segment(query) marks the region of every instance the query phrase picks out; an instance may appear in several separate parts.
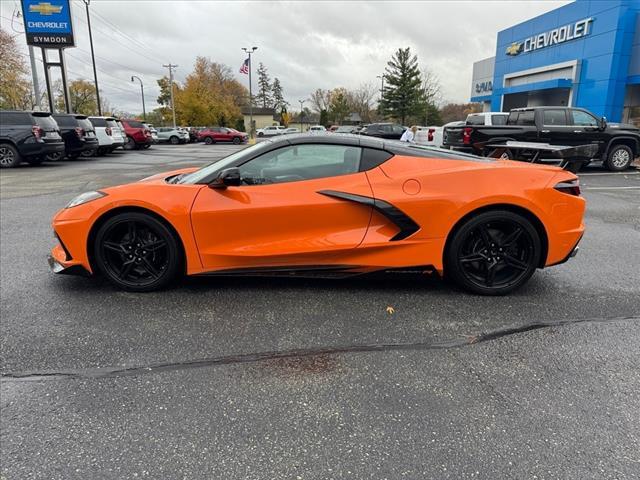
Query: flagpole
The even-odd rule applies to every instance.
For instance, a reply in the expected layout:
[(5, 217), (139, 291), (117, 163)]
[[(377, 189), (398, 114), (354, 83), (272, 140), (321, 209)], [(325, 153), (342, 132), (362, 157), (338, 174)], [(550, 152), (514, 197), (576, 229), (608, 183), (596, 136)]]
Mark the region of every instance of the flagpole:
[(253, 119), (252, 96), (252, 74), (251, 59), (251, 55), (258, 47), (253, 46), (251, 49), (247, 48), (242, 48), (248, 55), (249, 82), (249, 91), (250, 95), (249, 100), (250, 125), (250, 138), (254, 139), (255, 137), (253, 125)]

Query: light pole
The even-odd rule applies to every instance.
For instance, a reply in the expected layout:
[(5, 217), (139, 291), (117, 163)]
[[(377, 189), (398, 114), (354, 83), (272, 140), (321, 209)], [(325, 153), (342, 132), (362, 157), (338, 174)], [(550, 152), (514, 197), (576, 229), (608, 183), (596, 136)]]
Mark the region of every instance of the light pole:
[(84, 5), (85, 3), (86, 11), (88, 28), (90, 43), (92, 62), (93, 66), (94, 80), (96, 92), (97, 105), (98, 115), (102, 116), (101, 104), (100, 100), (98, 82), (93, 43), (92, 36), (92, 32), (90, 20), (89, 8), (90, 0), (83, 0)]
[(376, 78), (380, 78), (381, 80), (380, 100), (381, 101), (383, 100), (384, 90), (384, 74), (380, 75), (377, 75)]
[(254, 46), (250, 48), (248, 47), (242, 47), (242, 50), (246, 52), (248, 55), (249, 82), (249, 95), (250, 93), (249, 101), (250, 123), (250, 133), (251, 139), (255, 137), (253, 125), (253, 114), (252, 99), (253, 101), (252, 94), (252, 74), (251, 57), (252, 53), (256, 51), (259, 48)]
[(142, 100), (143, 116), (144, 121), (146, 121), (146, 114), (145, 103), (144, 94), (143, 83), (141, 79), (137, 76), (133, 75), (132, 77), (131, 75), (131, 80), (133, 83), (136, 78), (140, 83)]
[(298, 100), (300, 104), (300, 133), (303, 133), (303, 113), (304, 115), (303, 104), (304, 104), (306, 100)]

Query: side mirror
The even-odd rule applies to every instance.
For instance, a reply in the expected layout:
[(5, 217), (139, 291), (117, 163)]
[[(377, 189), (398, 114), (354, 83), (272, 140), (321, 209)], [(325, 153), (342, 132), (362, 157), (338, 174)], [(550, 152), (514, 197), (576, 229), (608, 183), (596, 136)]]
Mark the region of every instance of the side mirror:
[(225, 189), (230, 186), (241, 186), (241, 178), (239, 169), (237, 167), (233, 167), (221, 171), (216, 179), (209, 184), (209, 187), (213, 189)]
[(604, 131), (606, 129), (607, 125), (607, 120), (604, 116), (599, 119), (599, 126), (600, 130)]

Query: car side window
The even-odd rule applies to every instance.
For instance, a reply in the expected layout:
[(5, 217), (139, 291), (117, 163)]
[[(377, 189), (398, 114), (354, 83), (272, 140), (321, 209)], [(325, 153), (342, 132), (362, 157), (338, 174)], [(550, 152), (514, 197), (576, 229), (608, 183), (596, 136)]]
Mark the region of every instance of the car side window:
[(356, 146), (320, 144), (309, 144), (307, 145), (292, 145), (268, 152), (247, 162), (239, 167), (242, 183), (246, 185), (259, 185), (292, 182), (358, 173), (360, 165), (361, 148)]
[(492, 121), (492, 125), (505, 125), (508, 117), (507, 115), (492, 115), (491, 117)]
[(404, 128), (400, 127), (402, 126), (397, 126), (395, 124), (392, 128), (394, 134), (400, 134), (404, 133)]
[(532, 126), (536, 125), (535, 124), (535, 112), (532, 110), (525, 110), (527, 111), (523, 111), (519, 112), (518, 118), (517, 121), (517, 125)]
[(598, 124), (597, 119), (589, 113), (583, 111), (577, 110), (572, 110), (571, 113), (573, 120), (572, 125), (581, 126), (597, 126)]
[(544, 110), (543, 117), (543, 125), (548, 126), (563, 126), (567, 125), (566, 116), (566, 111), (561, 109), (557, 109), (551, 110)]

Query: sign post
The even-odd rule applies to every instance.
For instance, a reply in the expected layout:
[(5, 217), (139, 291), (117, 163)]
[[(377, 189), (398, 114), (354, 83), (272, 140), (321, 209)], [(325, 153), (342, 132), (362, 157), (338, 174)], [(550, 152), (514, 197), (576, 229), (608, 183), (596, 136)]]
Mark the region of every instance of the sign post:
[[(21, 0), (23, 12), (24, 23), (27, 45), (41, 48), (42, 53), (50, 112), (54, 112), (54, 102), (49, 71), (50, 67), (60, 67), (66, 111), (71, 114), (63, 48), (75, 47), (70, 7), (70, 0), (52, 0), (48, 1), (36, 0)], [(58, 50), (58, 62), (50, 62), (47, 55), (47, 49), (53, 49)]]

